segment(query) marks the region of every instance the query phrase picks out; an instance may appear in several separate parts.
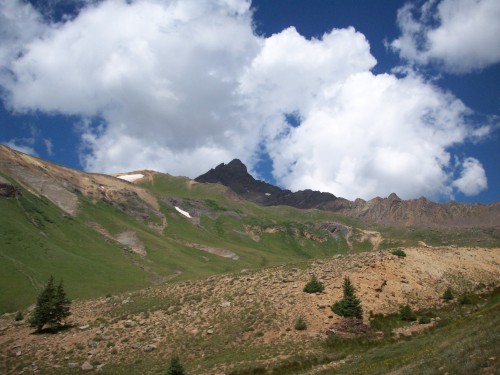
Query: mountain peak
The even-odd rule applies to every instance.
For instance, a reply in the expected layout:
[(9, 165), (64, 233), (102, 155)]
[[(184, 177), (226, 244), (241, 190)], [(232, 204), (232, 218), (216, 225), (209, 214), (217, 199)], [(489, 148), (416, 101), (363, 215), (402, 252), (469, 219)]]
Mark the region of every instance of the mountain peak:
[(241, 160), (237, 159), (233, 159), (232, 161), (227, 164), (223, 163), (216, 167), (216, 169), (226, 169), (234, 173), (247, 174), (248, 174), (248, 170), (246, 166)]
[(336, 198), (333, 194), (307, 190), (292, 193), (291, 191), (282, 189), (263, 181), (257, 180), (249, 174), (246, 166), (238, 159), (234, 159), (227, 164), (222, 163), (215, 168), (200, 176), (195, 179), (197, 182), (208, 183), (220, 183), (228, 187), (236, 193), (245, 198), (260, 204), (269, 206), (278, 205), (287, 205), (299, 208), (316, 208), (325, 203), (334, 201)]

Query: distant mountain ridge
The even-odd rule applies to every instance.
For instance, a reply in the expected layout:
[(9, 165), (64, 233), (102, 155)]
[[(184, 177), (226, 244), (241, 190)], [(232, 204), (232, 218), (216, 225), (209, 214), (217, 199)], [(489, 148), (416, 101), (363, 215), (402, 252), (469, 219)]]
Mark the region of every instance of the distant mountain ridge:
[(337, 198), (332, 194), (309, 190), (299, 191), (294, 193), (289, 190), (285, 190), (263, 181), (257, 180), (247, 172), (247, 168), (239, 159), (235, 159), (227, 164), (222, 163), (215, 168), (196, 178), (195, 181), (203, 183), (220, 183), (231, 188), (236, 193), (242, 197), (262, 205), (271, 206), (282, 205), (286, 205), (302, 209), (317, 208), (327, 202), (334, 202)]
[(357, 199), (353, 201), (338, 197), (330, 193), (308, 190), (293, 192), (286, 190), (256, 179), (248, 173), (247, 167), (237, 158), (227, 164), (223, 163), (204, 174), (197, 177), (195, 181), (202, 183), (219, 183), (228, 187), (243, 198), (265, 206), (286, 205), (303, 209), (314, 208), (338, 213), (372, 223), (385, 225), (422, 226), (494, 227), (500, 226), (500, 202), (489, 204), (470, 204), (453, 202), (445, 203), (437, 203), (430, 201), (423, 197), (417, 199), (403, 200), (393, 193), (386, 198), (377, 197), (368, 201)]

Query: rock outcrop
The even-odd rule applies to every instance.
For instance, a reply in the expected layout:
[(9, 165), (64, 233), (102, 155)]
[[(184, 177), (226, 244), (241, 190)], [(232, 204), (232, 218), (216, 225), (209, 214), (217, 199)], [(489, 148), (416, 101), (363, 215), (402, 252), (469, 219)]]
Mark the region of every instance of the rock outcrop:
[(7, 198), (14, 198), (21, 195), (21, 189), (17, 186), (14, 185), (10, 183), (2, 177), (0, 175), (0, 197)]

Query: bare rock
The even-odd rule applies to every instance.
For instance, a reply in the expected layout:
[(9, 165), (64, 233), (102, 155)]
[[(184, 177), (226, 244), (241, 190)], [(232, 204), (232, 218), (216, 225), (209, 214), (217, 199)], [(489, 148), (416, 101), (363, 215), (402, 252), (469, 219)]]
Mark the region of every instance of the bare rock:
[(156, 345), (154, 344), (148, 344), (143, 347), (143, 351), (146, 352), (150, 352), (156, 349)]
[(81, 370), (84, 371), (92, 371), (94, 369), (94, 365), (93, 367), (89, 362), (84, 362), (81, 366)]
[(123, 323), (123, 324), (125, 328), (131, 328), (137, 326), (137, 323), (136, 322), (131, 320), (128, 320)]

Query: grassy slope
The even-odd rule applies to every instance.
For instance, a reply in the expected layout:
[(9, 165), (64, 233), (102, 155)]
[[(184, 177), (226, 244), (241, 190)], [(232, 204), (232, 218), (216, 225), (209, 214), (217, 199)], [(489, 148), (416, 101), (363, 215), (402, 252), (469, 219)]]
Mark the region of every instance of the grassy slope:
[(33, 303), (38, 292), (51, 274), (57, 278), (63, 278), (69, 296), (86, 298), (103, 295), (109, 292), (123, 291), (147, 285), (147, 274), (134, 265), (122, 254), (121, 249), (116, 243), (107, 241), (100, 235), (86, 226), (81, 219), (68, 217), (46, 199), (37, 197), (24, 190), (22, 196), (17, 199), (0, 199), (0, 212), (9, 214), (0, 214), (0, 259), (0, 312), (13, 311)]
[[(328, 212), (313, 210), (299, 210), (288, 206), (264, 207), (237, 198), (223, 186), (214, 184), (192, 184), (185, 178), (159, 174), (152, 181), (142, 185), (158, 196), (162, 212), (167, 219), (168, 225), (162, 233), (150, 228), (147, 224), (101, 202), (95, 203), (82, 197), (80, 212), (74, 219), (65, 215), (47, 199), (36, 197), (25, 190), (19, 199), (0, 199), (0, 212), (9, 214), (0, 216), (0, 313), (20, 309), (34, 302), (36, 295), (50, 275), (64, 279), (70, 298), (86, 298), (140, 288), (159, 280), (175, 276), (176, 280), (194, 279), (245, 268), (254, 268), (293, 261), (329, 256), (350, 251), (345, 239), (329, 237), (323, 244), (295, 233), (309, 223), (319, 221), (335, 221), (360, 229), (368, 229), (357, 221)], [(113, 235), (128, 230), (134, 231), (145, 246), (147, 253), (146, 259), (124, 251), (124, 246), (104, 237), (88, 227), (87, 222), (98, 223)], [(409, 229), (379, 228), (383, 234), (398, 240), (382, 246), (389, 247), (436, 237), (435, 233), (422, 228), (416, 232)], [(210, 217), (203, 215), (198, 226), (178, 213), (165, 197), (171, 197), (182, 202), (185, 209), (202, 206), (213, 213)], [(284, 227), (286, 231), (273, 234), (262, 233), (260, 241), (254, 241), (245, 232), (245, 225)], [(239, 261), (223, 258), (197, 249), (188, 243), (193, 243), (229, 250), (239, 255)], [(354, 251), (368, 251), (372, 249), (371, 244), (366, 242), (355, 243)], [(452, 240), (458, 236), (445, 236)]]
[[(74, 218), (67, 216), (47, 199), (38, 197), (24, 190), (22, 195), (16, 199), (0, 199), (0, 212), (9, 213), (0, 217), (0, 312), (16, 311), (34, 302), (37, 294), (52, 273), (57, 279), (63, 277), (68, 294), (72, 298), (87, 298), (134, 289), (150, 285), (151, 280), (178, 274), (176, 280), (200, 278), (215, 274), (285, 262), (295, 259), (307, 259), (326, 256), (349, 250), (344, 240), (333, 239), (320, 243), (293, 234), (291, 228), (301, 226), (303, 222), (332, 219), (332, 214), (316, 211), (302, 211), (287, 207), (261, 207), (251, 203), (228, 198), (224, 187), (213, 185), (198, 185), (188, 190), (185, 179), (160, 175), (149, 188), (159, 194), (183, 198), (186, 203), (198, 201), (218, 214), (214, 219), (203, 215), (199, 226), (176, 212), (173, 206), (162, 202), (161, 208), (168, 221), (168, 227), (161, 233), (117, 209), (100, 202), (94, 204), (86, 198), (81, 198), (80, 214)], [(87, 226), (89, 222), (98, 223), (113, 235), (132, 229), (145, 245), (147, 257), (143, 259), (134, 254), (124, 252), (124, 246), (104, 237)], [(288, 228), (287, 232), (275, 234), (263, 234), (259, 242), (251, 240), (245, 233), (244, 224), (271, 225), (282, 225)], [(217, 256), (183, 244), (187, 242), (226, 249), (236, 253), (241, 257), (238, 261)]]
[(370, 348), (361, 346), (341, 349), (345, 354), (353, 354), (354, 358), (347, 365), (334, 370), (325, 371), (319, 374), (446, 374), (476, 374), (480, 373), (495, 374), (499, 373), (498, 366), (498, 357), (500, 353), (500, 338), (499, 334), (500, 320), (500, 293), (498, 289), (489, 299), (488, 303), (482, 307), (460, 306), (460, 305), (437, 312), (437, 316), (443, 316), (443, 322), (430, 332), (412, 338), (391, 343), (374, 346)]

